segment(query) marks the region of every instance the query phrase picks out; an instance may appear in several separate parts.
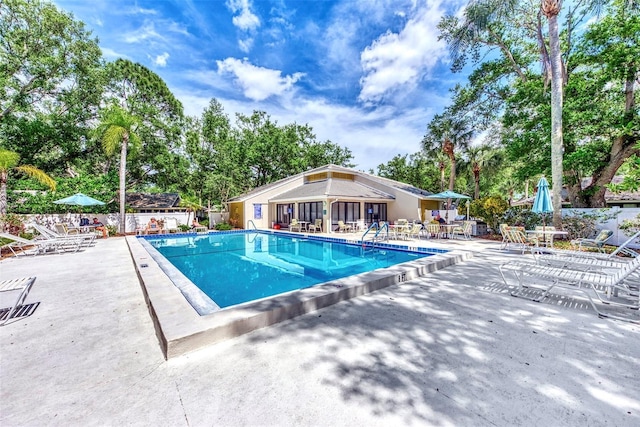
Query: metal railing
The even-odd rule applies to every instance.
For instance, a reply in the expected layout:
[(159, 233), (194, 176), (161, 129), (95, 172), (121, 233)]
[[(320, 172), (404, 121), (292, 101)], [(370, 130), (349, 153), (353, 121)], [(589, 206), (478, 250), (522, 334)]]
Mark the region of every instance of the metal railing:
[(252, 225), (254, 230), (257, 230), (257, 228), (254, 222), (252, 221), (254, 220), (248, 220), (247, 223), (247, 229), (251, 228), (248, 226)]
[(372, 229), (375, 229), (376, 231), (371, 240), (373, 243), (373, 247), (375, 244), (378, 240), (378, 238), (383, 231), (386, 231), (386, 235), (381, 239), (388, 240), (389, 233), (388, 222), (373, 222), (367, 229), (363, 234), (361, 238), (361, 243), (365, 243), (366, 236), (370, 233)]

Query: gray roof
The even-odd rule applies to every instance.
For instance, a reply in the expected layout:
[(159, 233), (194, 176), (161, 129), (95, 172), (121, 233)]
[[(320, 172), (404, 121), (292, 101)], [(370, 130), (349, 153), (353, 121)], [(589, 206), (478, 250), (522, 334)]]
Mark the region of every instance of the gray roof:
[(126, 204), (135, 209), (154, 208), (168, 208), (178, 206), (180, 198), (178, 193), (126, 193)]
[(386, 199), (391, 200), (395, 199), (392, 195), (357, 182), (338, 179), (328, 179), (321, 181), (307, 183), (301, 186), (279, 195), (269, 200), (270, 201), (299, 200), (322, 197), (327, 197), (336, 198), (340, 197), (345, 198), (372, 199)]
[[(326, 165), (297, 174), (254, 189), (248, 192), (228, 200), (231, 202), (245, 200), (260, 193), (270, 190), (301, 176), (330, 171), (340, 172), (359, 175), (362, 177), (371, 179), (384, 185), (419, 196), (428, 196), (434, 193), (400, 182), (390, 179), (381, 177), (357, 170), (332, 164)], [(279, 195), (274, 200), (279, 200), (283, 197)], [(386, 193), (381, 194), (386, 194), (386, 198), (393, 197)], [(372, 198), (380, 198), (378, 195)], [(353, 197), (351, 196), (343, 195), (346, 197)], [(300, 196), (303, 197), (311, 197), (309, 196)], [(363, 197), (361, 196), (352, 196), (355, 197)], [(335, 197), (332, 193), (331, 197)], [(323, 194), (322, 192), (317, 194)], [(288, 198), (294, 198), (293, 196)]]

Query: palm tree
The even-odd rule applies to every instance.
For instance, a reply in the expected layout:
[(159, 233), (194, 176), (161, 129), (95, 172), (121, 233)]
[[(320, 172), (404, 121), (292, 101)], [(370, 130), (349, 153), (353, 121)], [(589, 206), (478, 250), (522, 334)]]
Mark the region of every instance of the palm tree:
[[(469, 123), (463, 118), (457, 117), (453, 114), (446, 111), (444, 114), (435, 116), (428, 126), (428, 132), (422, 140), (422, 146), (427, 155), (436, 156), (438, 152), (444, 153), (448, 159), (450, 164), (449, 190), (454, 191), (456, 172), (456, 150), (465, 150), (471, 141), (473, 134), (473, 130), (469, 127)], [(441, 163), (441, 171), (443, 170)]]
[(48, 187), (53, 191), (55, 191), (56, 183), (52, 178), (43, 171), (31, 165), (19, 165), (20, 161), (20, 155), (15, 152), (7, 150), (0, 150), (0, 215), (6, 215), (7, 211), (7, 182), (10, 170), (14, 170), (23, 173), (35, 179)]
[(552, 200), (554, 208), (553, 217), (553, 222), (554, 226), (560, 228), (562, 223), (561, 206), (561, 200), (563, 169), (563, 135), (562, 120), (563, 98), (563, 87), (564, 77), (562, 60), (558, 30), (558, 22), (557, 18), (562, 5), (562, 0), (542, 0), (541, 7), (542, 12), (548, 20), (549, 28), (549, 35), (551, 75), (551, 155), (552, 181)]
[(126, 218), (126, 212), (125, 208), (126, 200), (126, 171), (127, 153), (129, 144), (139, 144), (139, 138), (136, 132), (138, 124), (138, 119), (117, 105), (113, 105), (102, 112), (101, 117), (101, 121), (98, 130), (103, 148), (108, 155), (113, 155), (120, 147), (119, 184), (120, 226), (120, 233), (125, 234)]

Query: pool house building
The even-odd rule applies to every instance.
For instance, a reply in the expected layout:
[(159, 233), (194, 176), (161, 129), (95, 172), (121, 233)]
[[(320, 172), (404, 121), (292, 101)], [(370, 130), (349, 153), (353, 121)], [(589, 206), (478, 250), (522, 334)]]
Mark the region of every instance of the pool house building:
[(353, 224), (363, 222), (368, 225), (375, 221), (393, 221), (400, 218), (418, 220), (430, 219), (432, 211), (438, 209), (439, 204), (438, 200), (429, 200), (431, 192), (400, 182), (340, 166), (329, 164), (257, 188), (247, 193), (230, 200), (228, 206), (230, 222), (236, 227), (245, 228), (288, 228), (293, 218), (304, 224), (314, 224), (317, 219), (322, 219), (321, 232), (329, 233), (337, 230), (339, 221)]

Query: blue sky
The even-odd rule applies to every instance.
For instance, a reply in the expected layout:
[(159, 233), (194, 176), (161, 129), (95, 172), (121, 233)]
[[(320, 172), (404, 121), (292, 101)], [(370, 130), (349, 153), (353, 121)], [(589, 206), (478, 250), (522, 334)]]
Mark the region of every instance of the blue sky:
[(466, 1), (456, 0), (207, 0), (157, 0), (153, 1), (91, 0), (55, 0), (56, 5), (82, 21), (97, 36), (106, 61), (125, 58), (142, 64), (162, 77), (176, 97), (181, 100), (188, 115), (199, 116), (212, 97), (219, 100), (234, 124), (236, 112), (249, 115), (255, 110), (264, 110), (280, 125), (291, 123), (310, 124), (319, 141), (329, 140), (352, 150), (356, 167), (363, 170), (374, 169), (398, 154), (417, 153), (429, 120), (449, 103), (449, 88), (465, 79), (464, 75), (450, 73), (447, 47), (438, 40), (437, 24), (444, 13), (457, 13)]

